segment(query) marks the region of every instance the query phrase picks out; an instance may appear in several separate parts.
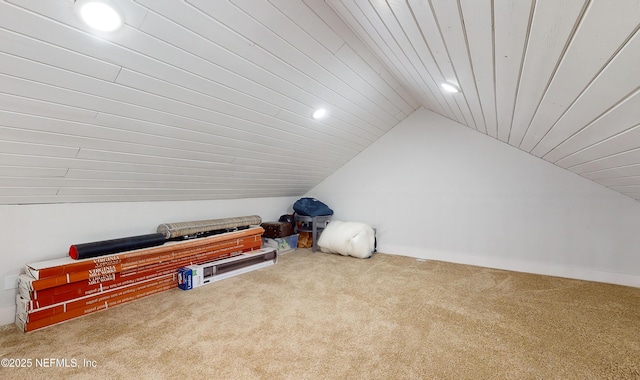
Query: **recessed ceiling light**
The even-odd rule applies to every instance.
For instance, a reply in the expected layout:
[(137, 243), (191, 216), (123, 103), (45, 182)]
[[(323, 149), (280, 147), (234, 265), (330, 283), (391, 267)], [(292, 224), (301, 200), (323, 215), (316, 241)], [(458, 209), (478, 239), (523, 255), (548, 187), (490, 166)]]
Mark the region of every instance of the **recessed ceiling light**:
[(447, 82), (445, 82), (441, 84), (441, 87), (446, 91), (451, 93), (455, 93), (460, 92), (460, 90), (458, 86), (454, 84)]
[(326, 110), (322, 108), (321, 109), (317, 109), (313, 114), (312, 117), (315, 119), (319, 119), (325, 116), (326, 114)]
[(86, 24), (95, 29), (100, 31), (109, 32), (114, 31), (122, 26), (123, 22), (123, 18), (119, 11), (114, 6), (107, 2), (102, 1), (80, 0), (76, 2), (76, 8), (80, 17)]

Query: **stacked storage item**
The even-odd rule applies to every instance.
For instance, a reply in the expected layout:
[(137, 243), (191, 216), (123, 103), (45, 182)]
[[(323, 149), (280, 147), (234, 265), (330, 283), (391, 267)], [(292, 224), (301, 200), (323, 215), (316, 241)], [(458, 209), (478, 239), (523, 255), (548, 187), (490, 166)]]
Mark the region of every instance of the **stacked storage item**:
[(298, 244), (298, 235), (294, 233), (294, 229), (292, 224), (288, 222), (263, 222), (261, 225), (265, 231), (263, 235), (263, 246), (275, 248), (278, 254), (281, 254), (290, 251), (295, 250)]
[(261, 239), (264, 229), (259, 226), (251, 226), (245, 229), (210, 236), (178, 241), (169, 241), (162, 245), (87, 259), (77, 260), (66, 258), (44, 261), (26, 265), (25, 273), (20, 275), (17, 299), (16, 323), (21, 330), (26, 332), (35, 330), (177, 287), (177, 270), (188, 265), (204, 263), (260, 249), (262, 243)]

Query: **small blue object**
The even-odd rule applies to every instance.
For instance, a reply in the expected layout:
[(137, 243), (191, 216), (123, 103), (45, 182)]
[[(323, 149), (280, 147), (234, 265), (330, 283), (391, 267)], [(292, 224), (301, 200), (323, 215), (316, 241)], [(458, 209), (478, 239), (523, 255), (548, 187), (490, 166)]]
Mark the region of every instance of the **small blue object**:
[(193, 269), (188, 267), (181, 267), (178, 271), (178, 287), (183, 290), (189, 290), (193, 288), (193, 278), (197, 269)]

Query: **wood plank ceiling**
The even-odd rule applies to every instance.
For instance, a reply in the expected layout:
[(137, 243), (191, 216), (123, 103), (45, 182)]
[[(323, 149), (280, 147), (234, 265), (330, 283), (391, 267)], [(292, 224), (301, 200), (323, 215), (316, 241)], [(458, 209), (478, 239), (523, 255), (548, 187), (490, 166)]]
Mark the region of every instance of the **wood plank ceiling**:
[[(640, 0), (357, 0), (181, 0), (110, 0), (124, 13), (125, 25), (115, 33), (98, 33), (85, 26), (74, 13), (74, 0), (0, 0), (0, 204), (33, 203), (213, 199), (301, 195), (328, 176), (421, 106), (636, 199), (640, 199), (640, 60)], [(457, 84), (463, 92), (450, 95), (439, 86), (446, 81)], [(326, 118), (316, 121), (309, 116), (320, 106), (329, 110)]]

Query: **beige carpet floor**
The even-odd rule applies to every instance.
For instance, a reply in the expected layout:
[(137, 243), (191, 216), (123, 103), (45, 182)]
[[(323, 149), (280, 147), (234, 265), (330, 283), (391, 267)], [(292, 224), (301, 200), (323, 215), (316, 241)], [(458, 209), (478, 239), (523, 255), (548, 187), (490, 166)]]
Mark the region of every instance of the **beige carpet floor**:
[[(189, 291), (177, 289), (24, 335), (11, 325), (0, 328), (0, 359), (31, 359), (32, 368), (0, 368), (0, 379), (193, 379), (197, 378), (220, 379), (640, 379), (640, 289), (627, 287), (527, 274), (381, 254), (365, 260), (300, 250), (282, 255), (276, 265)], [(76, 368), (48, 367), (35, 367), (46, 358), (65, 360)]]

